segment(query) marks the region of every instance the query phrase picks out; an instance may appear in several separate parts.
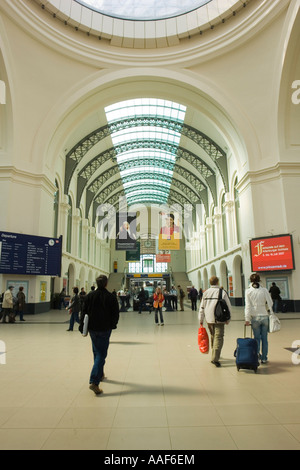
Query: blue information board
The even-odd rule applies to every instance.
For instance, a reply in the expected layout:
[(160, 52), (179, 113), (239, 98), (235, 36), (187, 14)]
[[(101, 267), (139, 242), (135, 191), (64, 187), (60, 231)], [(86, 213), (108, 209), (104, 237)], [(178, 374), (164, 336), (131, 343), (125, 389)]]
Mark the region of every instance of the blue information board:
[(58, 238), (52, 238), (5, 232), (0, 232), (0, 273), (7, 274), (45, 275), (54, 276), (61, 276), (62, 241), (62, 237)]

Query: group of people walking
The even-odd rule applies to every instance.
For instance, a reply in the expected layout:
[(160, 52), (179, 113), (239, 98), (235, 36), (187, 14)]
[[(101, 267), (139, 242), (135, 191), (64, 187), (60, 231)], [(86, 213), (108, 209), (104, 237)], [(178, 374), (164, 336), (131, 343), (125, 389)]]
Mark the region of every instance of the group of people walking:
[(9, 286), (7, 290), (1, 295), (2, 299), (2, 309), (0, 313), (0, 316), (2, 323), (15, 323), (18, 314), (20, 318), (20, 321), (24, 321), (25, 299), (24, 289), (21, 285), (16, 295), (14, 295), (14, 286)]
[[(254, 338), (257, 343), (257, 352), (262, 364), (268, 363), (268, 344), (269, 316), (273, 311), (273, 301), (268, 290), (261, 285), (259, 274), (252, 274), (250, 278), (250, 285), (246, 291), (245, 300), (245, 326), (251, 325)], [(225, 325), (231, 320), (224, 322), (216, 322), (215, 317), (215, 308), (218, 301), (219, 288), (219, 281), (218, 277), (214, 276), (210, 280), (210, 288), (204, 291), (199, 310), (199, 316), (200, 326), (203, 326), (205, 318), (211, 338), (211, 347), (212, 351), (211, 362), (217, 367), (221, 367), (220, 358), (224, 340)], [(231, 304), (227, 293), (223, 288), (222, 297), (226, 303), (231, 313)]]
[[(108, 280), (106, 276), (102, 275), (97, 278), (97, 289), (86, 295), (83, 302), (79, 329), (82, 333), (85, 315), (89, 317), (88, 330), (91, 337), (94, 361), (90, 376), (90, 382), (89, 387), (96, 395), (100, 395), (103, 391), (98, 385), (105, 379), (104, 366), (108, 350), (111, 333), (117, 326), (119, 319), (119, 305), (116, 296), (106, 289)], [(252, 326), (254, 337), (257, 343), (257, 351), (261, 356), (262, 363), (267, 362), (268, 346), (267, 336), (268, 332), (268, 313), (265, 305), (272, 312), (272, 299), (269, 292), (261, 285), (259, 274), (253, 274), (250, 279), (250, 285), (246, 292), (245, 323)], [(210, 280), (210, 288), (203, 292), (199, 312), (200, 326), (206, 319), (211, 337), (212, 351), (211, 361), (216, 367), (220, 367), (220, 357), (223, 345), (225, 325), (230, 322), (215, 322), (215, 307), (219, 297), (219, 277), (213, 276)], [(153, 295), (153, 304), (155, 311), (155, 322), (164, 325), (162, 309), (164, 295), (159, 286)], [(222, 288), (222, 297), (231, 313), (231, 305), (227, 292)], [(70, 306), (72, 309), (72, 300)]]
[[(96, 279), (97, 289), (93, 286), (88, 295), (82, 288), (80, 294), (77, 287), (73, 287), (73, 295), (69, 304), (65, 308), (70, 311), (70, 321), (68, 331), (73, 331), (75, 321), (79, 323), (79, 331), (83, 332), (84, 316), (88, 316), (88, 331), (91, 338), (94, 361), (90, 376), (89, 387), (97, 396), (103, 392), (99, 387), (100, 382), (104, 380), (104, 366), (107, 355), (111, 333), (117, 326), (119, 319), (119, 307), (117, 296), (107, 290), (108, 277), (101, 275)], [(251, 325), (254, 337), (257, 343), (257, 352), (260, 356), (261, 362), (266, 363), (268, 359), (268, 341), (269, 313), (273, 313), (274, 289), (273, 290), (273, 300), (268, 290), (261, 285), (259, 274), (253, 274), (250, 278), (250, 287), (246, 290), (245, 305), (245, 325)], [(223, 322), (216, 322), (215, 315), (215, 308), (218, 301), (220, 288), (218, 277), (214, 276), (210, 278), (210, 287), (204, 291), (201, 300), (199, 312), (200, 325), (203, 326), (204, 320), (206, 320), (211, 338), (211, 346), (212, 352), (211, 361), (216, 367), (220, 367), (220, 358), (224, 340), (225, 325), (231, 320)], [(158, 286), (153, 296), (153, 305), (155, 312), (155, 324), (165, 325), (162, 310), (164, 299), (162, 289)], [(2, 313), (2, 322), (6, 322), (6, 318), (12, 316), (14, 305), (13, 293), (14, 287), (10, 286), (3, 295)], [(17, 296), (19, 312), (23, 312), (25, 297), (21, 286)], [(222, 288), (222, 296), (231, 314), (231, 305), (227, 292)]]

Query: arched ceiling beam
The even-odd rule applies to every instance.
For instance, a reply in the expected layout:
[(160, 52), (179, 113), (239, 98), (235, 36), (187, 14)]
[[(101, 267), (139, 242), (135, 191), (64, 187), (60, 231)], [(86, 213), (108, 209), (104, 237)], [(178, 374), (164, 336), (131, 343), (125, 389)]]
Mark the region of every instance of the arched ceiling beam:
[(201, 147), (216, 165), (221, 174), (225, 189), (228, 190), (228, 184), (227, 161), (225, 152), (211, 139), (203, 133), (196, 129), (188, 125), (182, 124), (176, 120), (150, 116), (136, 116), (133, 118), (123, 119), (104, 126), (92, 132), (78, 142), (66, 155), (65, 182), (65, 194), (68, 194), (70, 183), (75, 170), (77, 166), (89, 150), (90, 150), (103, 139), (120, 130), (139, 126), (153, 126), (164, 127), (178, 132), (191, 140)]
[[(211, 192), (214, 203), (217, 204), (216, 181), (216, 177), (213, 170), (197, 155), (181, 147), (178, 147), (167, 142), (151, 140), (140, 140), (127, 142), (119, 145), (113, 148), (109, 149), (93, 158), (78, 174), (77, 185), (77, 208), (80, 204), (80, 200), (86, 184), (103, 164), (110, 160), (113, 166), (116, 165), (116, 156), (119, 154), (140, 149), (156, 149), (161, 150), (182, 160), (190, 163), (199, 173), (204, 179)], [(138, 157), (119, 163), (118, 166), (120, 171), (141, 166), (147, 166), (151, 165), (174, 171), (176, 168), (177, 162), (170, 161), (166, 159), (161, 159), (153, 157)]]
[[(145, 183), (141, 187), (147, 191), (150, 196), (153, 192), (157, 192), (154, 199), (147, 195), (137, 196), (136, 202), (156, 204), (158, 199), (162, 204), (167, 202), (171, 199), (173, 203), (177, 201), (180, 205), (189, 204), (196, 204), (201, 201), (204, 205), (207, 212), (207, 198), (206, 196), (207, 192), (204, 185), (199, 193), (179, 179), (174, 178), (174, 177), (169, 181), (173, 184), (170, 188), (168, 201), (165, 200), (164, 193), (161, 189), (161, 185), (158, 180), (157, 182)], [(130, 192), (128, 193), (122, 188), (124, 182), (121, 178), (100, 189), (98, 193), (91, 199), (86, 207), (87, 215), (93, 200), (96, 207), (109, 203), (113, 205), (116, 203), (115, 196), (118, 195), (117, 199), (122, 196), (126, 196), (132, 201), (135, 197), (135, 196), (130, 196)], [(122, 187), (120, 191), (117, 190)], [(159, 195), (161, 190), (161, 196)], [(132, 191), (134, 194), (135, 190)]]
[[(207, 213), (208, 213), (208, 206), (207, 187), (199, 177), (197, 173), (193, 173), (180, 165), (176, 164), (173, 171), (173, 176), (169, 176), (161, 173), (156, 173), (154, 177), (162, 182), (167, 182), (171, 184), (178, 185), (179, 183), (185, 187), (187, 192), (189, 191), (193, 191), (198, 195), (198, 199), (201, 199)], [(119, 166), (116, 164), (102, 173), (89, 184), (86, 189), (86, 217), (87, 217), (93, 200), (103, 189), (106, 182), (112, 191), (110, 179), (114, 176), (119, 173)], [(139, 173), (132, 173), (122, 178), (118, 179), (120, 186), (131, 181), (142, 179), (153, 179), (153, 172), (145, 173), (142, 175)], [(77, 199), (77, 207), (80, 207), (80, 199)], [(195, 198), (193, 198), (193, 202), (195, 202)]]
[[(99, 203), (96, 197), (94, 200), (93, 205), (92, 223), (94, 226), (96, 218), (97, 209), (101, 203), (105, 208), (105, 205), (116, 206), (118, 203), (120, 197), (125, 197), (125, 193), (123, 189), (109, 196), (104, 200)], [(191, 204), (191, 201), (187, 199), (187, 197), (175, 189), (170, 188), (169, 197), (169, 204), (175, 204), (173, 205), (179, 204), (183, 209), (185, 205)], [(153, 203), (153, 201), (145, 199), (138, 198), (135, 203), (138, 204), (138, 203), (143, 204)], [(162, 199), (161, 204), (166, 204)], [(158, 204), (158, 202), (155, 203)]]

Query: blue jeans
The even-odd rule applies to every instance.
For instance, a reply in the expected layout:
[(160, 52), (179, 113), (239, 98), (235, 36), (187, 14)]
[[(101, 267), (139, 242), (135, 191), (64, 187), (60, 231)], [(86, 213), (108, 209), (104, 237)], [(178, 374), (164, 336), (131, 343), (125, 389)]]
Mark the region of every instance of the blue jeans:
[(278, 311), (278, 303), (279, 303), (278, 299), (273, 299), (273, 309), (274, 313), (277, 313)]
[(111, 330), (106, 331), (89, 331), (90, 336), (92, 341), (92, 346), (94, 358), (94, 364), (91, 372), (90, 379), (90, 384), (100, 385), (99, 384), (104, 374), (104, 367), (105, 361), (107, 354), (111, 332)]
[(80, 323), (79, 318), (79, 312), (72, 312), (70, 318), (69, 329), (73, 331), (73, 329), (75, 321), (78, 323)]
[(265, 316), (255, 317), (251, 319), (251, 323), (254, 336), (254, 339), (256, 339), (258, 347), (258, 353), (260, 356), (260, 346), (261, 348), (261, 358), (262, 362), (267, 360), (268, 350), (268, 337), (269, 323), (269, 319), (268, 315)]

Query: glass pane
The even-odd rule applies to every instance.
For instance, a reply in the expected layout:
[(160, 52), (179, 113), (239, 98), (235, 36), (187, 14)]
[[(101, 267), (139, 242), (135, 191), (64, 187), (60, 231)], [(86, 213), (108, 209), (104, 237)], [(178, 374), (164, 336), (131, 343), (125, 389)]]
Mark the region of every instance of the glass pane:
[(76, 1), (88, 7), (107, 15), (124, 19), (141, 20), (151, 20), (168, 18), (184, 14), (196, 9), (210, 2), (212, 0), (186, 0), (183, 2), (179, 0), (97, 0), (78, 0)]
[[(128, 204), (141, 202), (166, 203), (168, 199), (176, 156), (181, 137), (180, 133), (166, 127), (137, 125), (111, 133), (112, 143), (116, 149), (118, 162)], [(166, 100), (147, 98), (140, 98), (116, 103), (105, 108), (107, 120), (109, 124), (121, 119), (147, 116), (171, 118), (182, 124), (185, 116), (186, 106)], [(168, 151), (164, 150), (167, 144)]]

